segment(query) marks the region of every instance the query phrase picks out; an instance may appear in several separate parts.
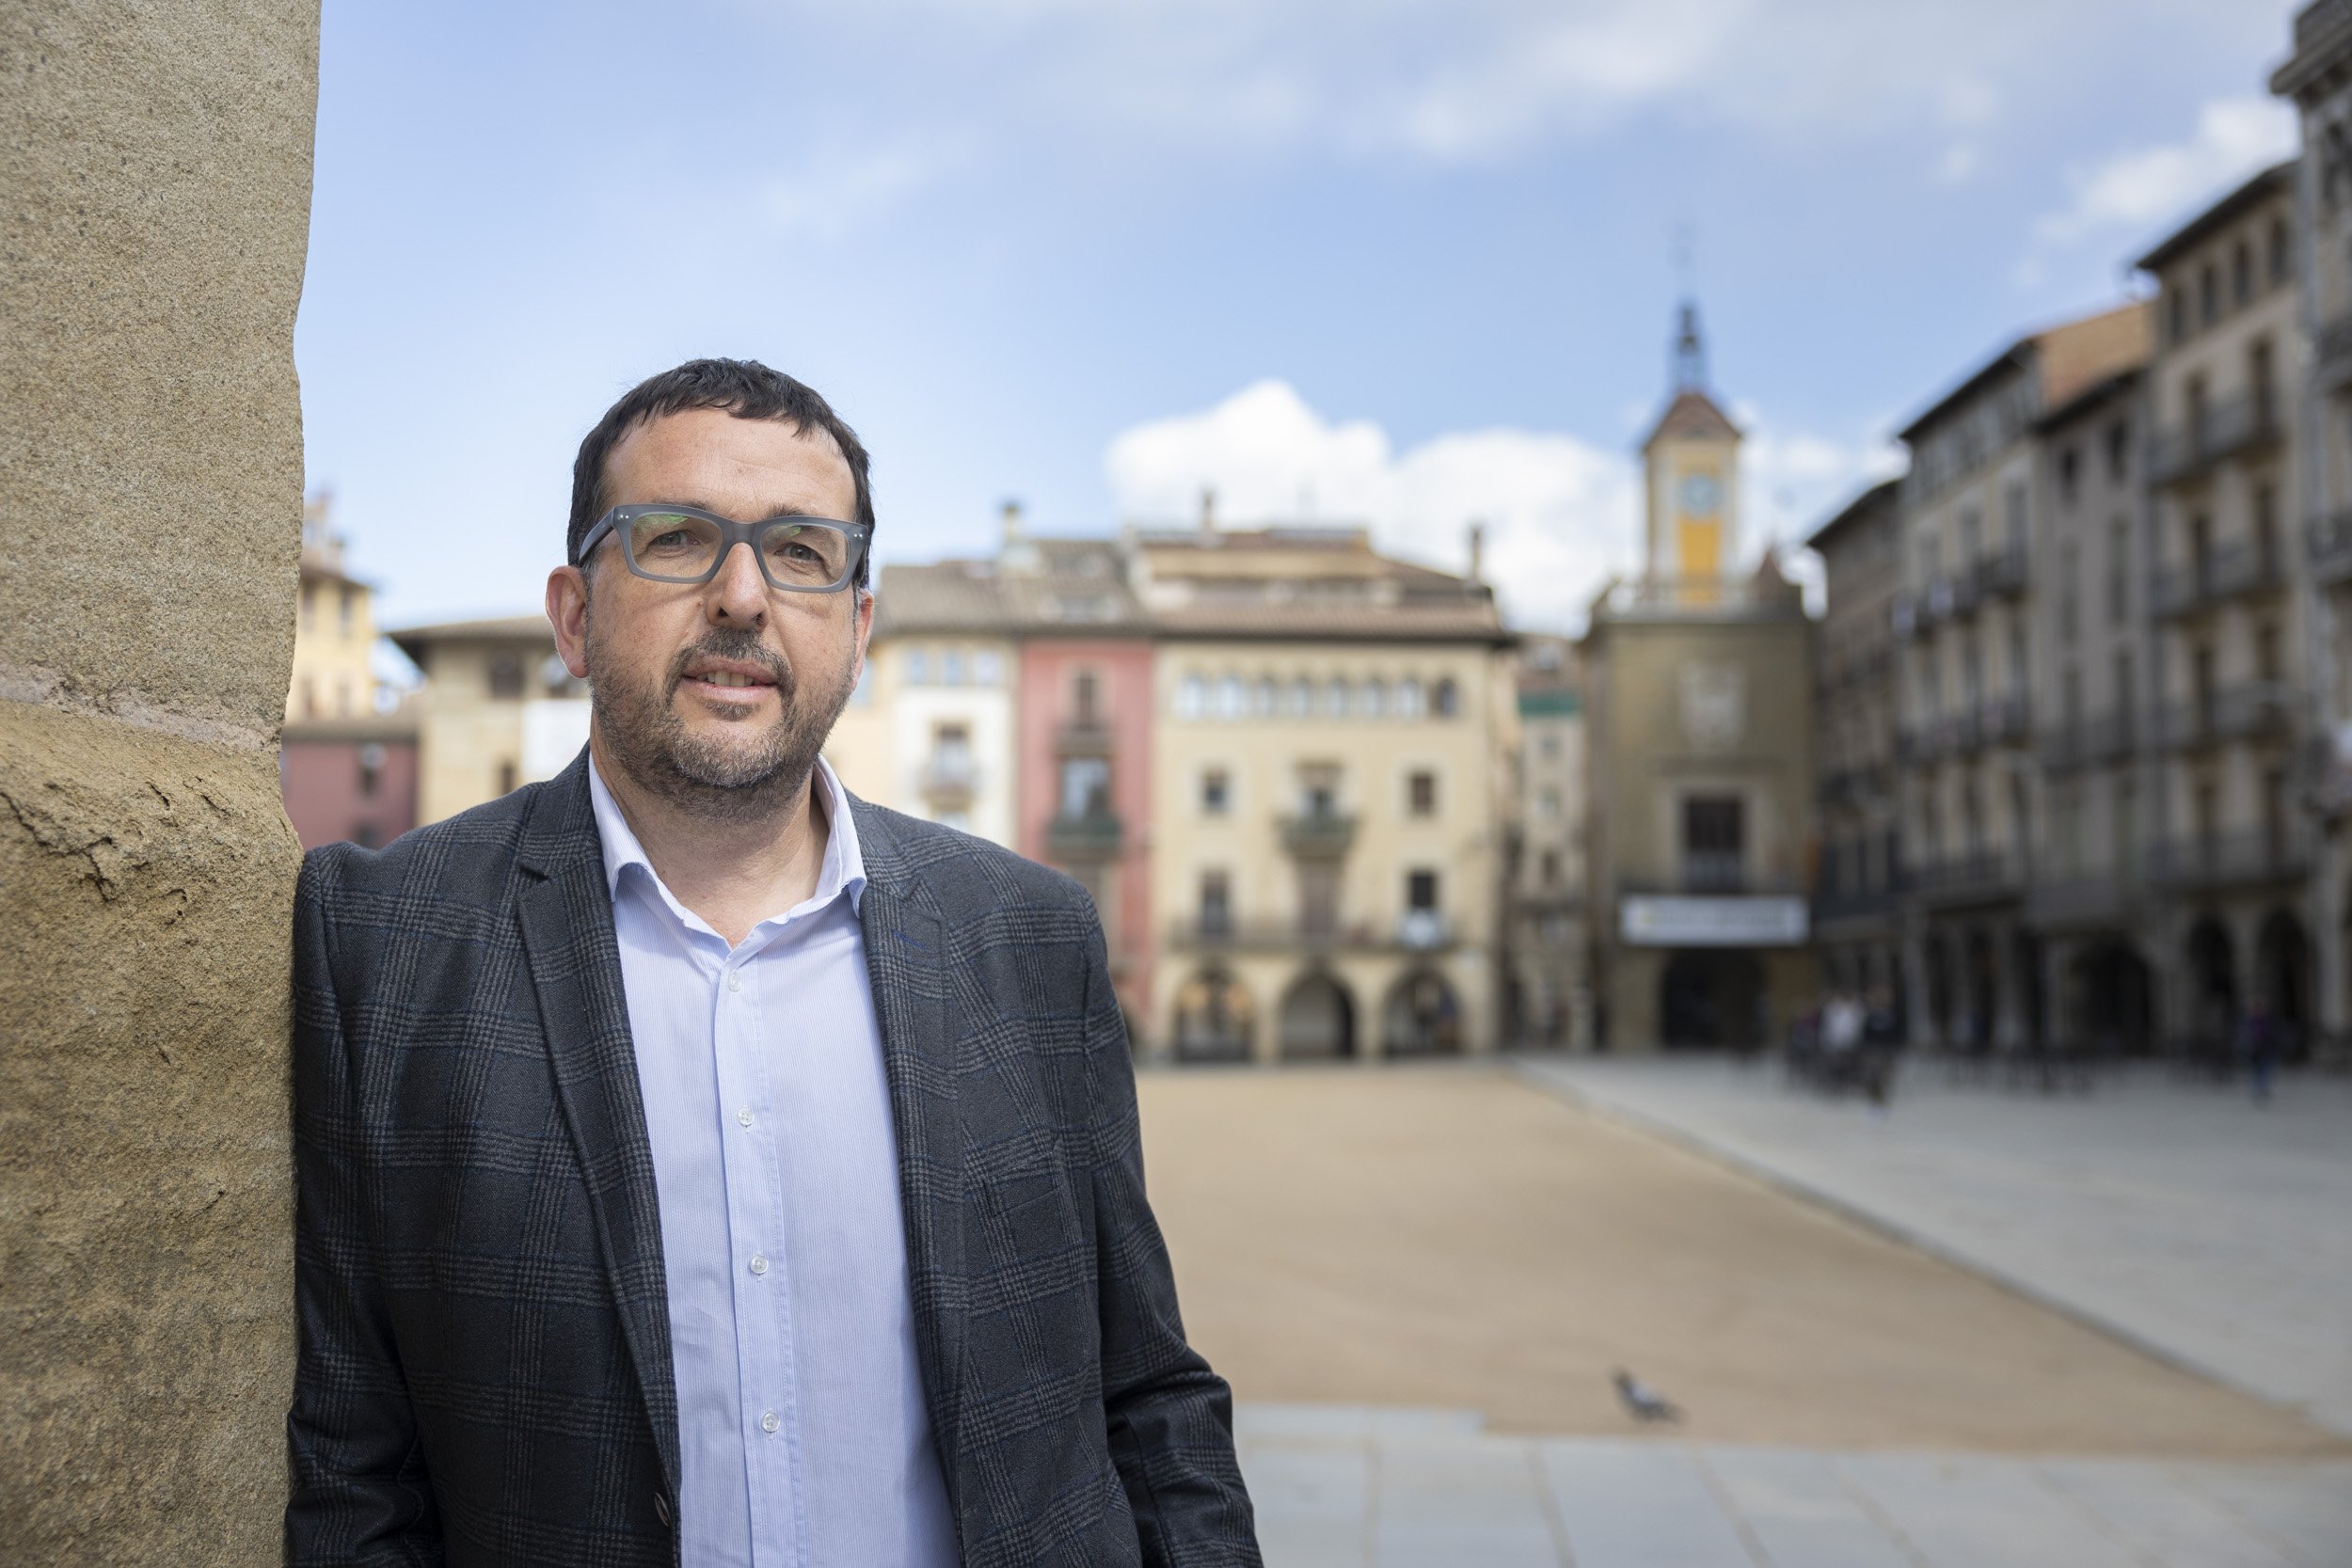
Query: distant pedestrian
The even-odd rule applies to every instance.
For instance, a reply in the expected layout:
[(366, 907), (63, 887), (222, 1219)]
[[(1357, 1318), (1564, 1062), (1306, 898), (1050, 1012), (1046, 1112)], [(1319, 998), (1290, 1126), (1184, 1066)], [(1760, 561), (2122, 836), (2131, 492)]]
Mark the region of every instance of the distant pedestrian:
[(2256, 996), (2240, 1021), (2237, 1047), (2248, 1067), (2251, 1094), (2257, 1104), (2270, 1101), (2280, 1048), (2280, 1026), (2271, 1014), (2266, 998)]

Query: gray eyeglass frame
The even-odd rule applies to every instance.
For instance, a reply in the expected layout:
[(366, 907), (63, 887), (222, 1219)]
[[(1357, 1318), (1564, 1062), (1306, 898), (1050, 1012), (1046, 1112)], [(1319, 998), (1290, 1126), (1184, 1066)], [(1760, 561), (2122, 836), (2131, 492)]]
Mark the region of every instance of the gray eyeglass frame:
[[(870, 545), (872, 525), (806, 515), (786, 515), (748, 523), (739, 522), (693, 506), (672, 503), (640, 503), (612, 507), (582, 538), (575, 565), (583, 565), (607, 535), (618, 536), (626, 567), (640, 578), (675, 585), (698, 585), (714, 579), (737, 544), (749, 546), (765, 581), (775, 591), (806, 594), (836, 593), (851, 586)], [(635, 558), (627, 524), (650, 514), (692, 517), (710, 523), (721, 531), (721, 547), (708, 569), (697, 576), (682, 577), (656, 574), (641, 566)], [(771, 572), (759, 541), (767, 531), (779, 527), (806, 527), (814, 525), (837, 530), (846, 535), (850, 545), (840, 578), (823, 586), (779, 582)]]

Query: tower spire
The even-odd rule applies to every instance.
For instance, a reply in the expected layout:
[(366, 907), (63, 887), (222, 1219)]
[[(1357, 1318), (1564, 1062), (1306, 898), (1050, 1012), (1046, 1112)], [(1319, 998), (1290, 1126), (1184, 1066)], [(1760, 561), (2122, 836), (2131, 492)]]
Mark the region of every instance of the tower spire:
[(1674, 348), (1672, 366), (1674, 386), (1677, 392), (1705, 391), (1707, 381), (1706, 353), (1698, 321), (1697, 306), (1693, 299), (1686, 297), (1679, 308), (1679, 329)]

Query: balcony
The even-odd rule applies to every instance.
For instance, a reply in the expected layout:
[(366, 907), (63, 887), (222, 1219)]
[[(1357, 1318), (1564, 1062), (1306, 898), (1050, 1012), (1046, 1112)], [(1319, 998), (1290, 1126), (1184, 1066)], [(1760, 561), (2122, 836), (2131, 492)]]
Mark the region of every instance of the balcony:
[(2018, 896), (2023, 883), (2021, 869), (2011, 857), (2000, 850), (1982, 850), (1909, 868), (1909, 888), (1920, 900), (1931, 905), (1943, 906), (1998, 901)]
[(1342, 922), (1327, 926), (1298, 920), (1247, 921), (1197, 919), (1178, 922), (1168, 929), (1171, 950), (1200, 953), (1433, 952), (1452, 948), (1462, 940), (1454, 922), (1433, 911), (1413, 911), (1392, 923)]
[(2133, 915), (2132, 901), (2137, 891), (2134, 879), (2110, 873), (2034, 882), (2027, 895), (2028, 914), (2036, 924), (2047, 927), (2079, 927), (2113, 924), (2128, 920)]
[(2352, 382), (2352, 314), (2326, 323), (2319, 331), (2314, 347), (2314, 374), (2317, 387), (2321, 391), (2334, 391)]
[(920, 793), (929, 804), (938, 810), (960, 810), (969, 805), (978, 789), (978, 769), (968, 755), (949, 752), (934, 754), (922, 768), (918, 782)]
[(1974, 567), (1973, 579), (1978, 593), (1984, 597), (2014, 595), (2023, 592), (2027, 580), (2027, 558), (2023, 543), (2013, 543), (1977, 561)]
[(1107, 757), (1113, 753), (1115, 747), (1113, 732), (1098, 720), (1079, 719), (1057, 726), (1054, 738), (1055, 752), (1058, 757)]
[(2200, 477), (2219, 461), (2278, 442), (2283, 435), (2283, 420), (2276, 397), (2266, 392), (2248, 393), (2204, 408), (2185, 425), (2160, 433), (2150, 446), (2150, 478), (2155, 484), (2174, 483)]
[(2241, 541), (2208, 551), (2202, 559), (2186, 567), (2176, 567), (2158, 573), (2153, 584), (2152, 608), (2157, 619), (2177, 619), (2201, 612), (2236, 596), (2278, 591), (2285, 584), (2279, 550), (2251, 541)]
[(2197, 750), (2236, 741), (2256, 742), (2286, 740), (2292, 729), (2293, 717), (2278, 688), (2271, 683), (2247, 682), (2170, 705), (2163, 712), (2162, 743), (2173, 750)]
[(2314, 519), (2309, 525), (2306, 541), (2308, 557), (2315, 578), (2324, 584), (2333, 585), (2352, 578), (2352, 512), (2341, 512), (2329, 517)]
[(2213, 892), (2234, 888), (2269, 886), (2300, 879), (2309, 868), (2309, 855), (2296, 835), (2282, 828), (2275, 831), (2259, 830), (2171, 841), (2158, 847), (2151, 871), (2157, 884), (2177, 893)]
[(1299, 859), (1335, 859), (1344, 856), (1352, 847), (1359, 822), (1355, 815), (1327, 812), (1313, 812), (1282, 817), (1279, 822), (1280, 843), (1287, 853)]
[(2042, 736), (2039, 750), (2043, 767), (2059, 773), (2115, 762), (2130, 755), (2137, 729), (2128, 710), (2105, 713), (2076, 725), (2053, 730)]
[(1057, 816), (1046, 826), (1046, 847), (1049, 857), (1059, 863), (1116, 859), (1123, 849), (1123, 824), (1118, 816), (1104, 809), (1075, 816)]

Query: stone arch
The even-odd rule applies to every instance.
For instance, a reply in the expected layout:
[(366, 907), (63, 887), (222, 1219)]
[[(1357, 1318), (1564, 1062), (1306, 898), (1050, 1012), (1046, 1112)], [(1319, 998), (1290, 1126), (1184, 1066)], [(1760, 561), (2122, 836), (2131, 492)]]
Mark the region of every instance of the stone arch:
[(1345, 985), (1320, 966), (1301, 974), (1284, 994), (1278, 1010), (1278, 1044), (1279, 1056), (1286, 1061), (1350, 1058), (1357, 1053), (1354, 1002)]
[(2311, 1014), (2312, 945), (2301, 920), (2291, 910), (2281, 907), (2268, 911), (2257, 932), (2252, 994), (2263, 999), (2290, 1050), (2306, 1037)]
[(1197, 973), (1178, 990), (1173, 1015), (1173, 1053), (1180, 1062), (1246, 1061), (1253, 1054), (1255, 1006), (1248, 991), (1229, 971), (1213, 965)]
[(1435, 969), (1416, 969), (1402, 976), (1390, 990), (1383, 1007), (1382, 1047), (1384, 1055), (1400, 1056), (1454, 1053), (1462, 1050), (1462, 1023), (1460, 1004), (1451, 984)]
[(2233, 1034), (2240, 996), (2233, 944), (2225, 923), (2210, 914), (2200, 917), (2189, 928), (2184, 943), (2185, 975), (2188, 1003), (2185, 1019), (2188, 1033), (2196, 1044), (2210, 1052), (2226, 1048)]
[(1755, 1047), (1764, 1044), (1760, 1016), (1765, 984), (1763, 965), (1755, 953), (1741, 948), (1709, 948), (1677, 949), (1668, 958), (1661, 973), (1659, 1011), (1661, 1044), (1669, 1048)]

